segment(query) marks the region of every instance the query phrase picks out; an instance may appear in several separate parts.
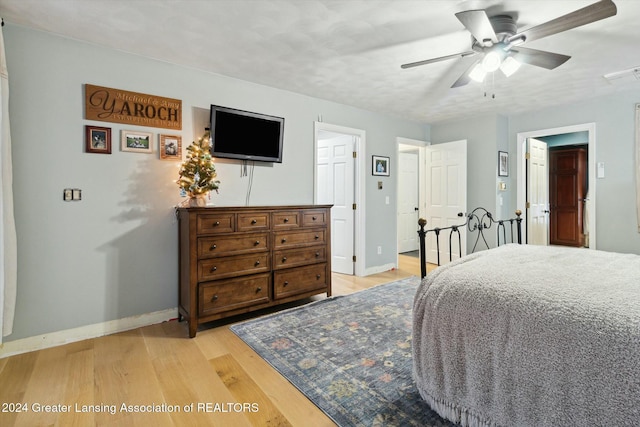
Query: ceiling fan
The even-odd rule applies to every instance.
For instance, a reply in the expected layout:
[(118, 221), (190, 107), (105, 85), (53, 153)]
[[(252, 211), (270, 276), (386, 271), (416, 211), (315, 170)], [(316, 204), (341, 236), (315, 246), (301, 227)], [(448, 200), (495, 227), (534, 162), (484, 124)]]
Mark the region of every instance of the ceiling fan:
[(454, 14), (472, 35), (472, 45), (470, 50), (464, 52), (400, 65), (404, 69), (415, 67), (460, 57), (479, 56), (451, 87), (454, 88), (468, 84), (472, 80), (482, 82), (486, 74), (500, 69), (507, 77), (514, 73), (522, 63), (528, 64), (548, 69), (553, 69), (565, 63), (571, 56), (523, 47), (524, 43), (562, 32), (616, 15), (617, 9), (612, 0), (603, 0), (547, 22), (522, 31), (518, 31), (515, 18), (506, 14), (489, 17), (484, 10), (469, 10)]

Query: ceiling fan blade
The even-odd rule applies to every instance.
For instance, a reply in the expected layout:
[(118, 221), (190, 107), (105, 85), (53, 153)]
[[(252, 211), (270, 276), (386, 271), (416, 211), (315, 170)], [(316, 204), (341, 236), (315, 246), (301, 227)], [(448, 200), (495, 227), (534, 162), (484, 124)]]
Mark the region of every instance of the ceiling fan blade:
[(510, 50), (518, 61), (528, 64), (544, 68), (551, 70), (561, 65), (571, 58), (570, 56), (528, 48), (518, 46), (513, 48)]
[(469, 51), (445, 56), (419, 61), (400, 65), (402, 69), (405, 69), (420, 66), (443, 61), (459, 57), (463, 57), (473, 55), (477, 53), (474, 51)]
[(518, 33), (512, 36), (507, 40), (510, 42), (517, 40), (526, 41), (527, 42), (562, 32), (616, 15), (617, 9), (612, 0), (602, 0), (598, 2), (560, 17)]
[(488, 39), (494, 44), (498, 43), (497, 36), (485, 11), (483, 10), (468, 10), (470, 11), (457, 12), (455, 15), (465, 27), (480, 44), (483, 46)]
[(452, 88), (460, 87), (468, 84), (471, 80), (470, 76), (469, 75), (471, 71), (481, 60), (482, 59), (477, 59), (479, 60), (474, 61), (463, 73), (453, 84), (451, 87)]

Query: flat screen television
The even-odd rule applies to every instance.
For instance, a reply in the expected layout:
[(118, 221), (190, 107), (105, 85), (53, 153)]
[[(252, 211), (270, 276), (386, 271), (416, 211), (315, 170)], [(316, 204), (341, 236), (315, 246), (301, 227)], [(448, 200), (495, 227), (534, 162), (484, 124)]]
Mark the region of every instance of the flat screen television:
[(211, 154), (212, 157), (282, 163), (282, 155), (284, 123), (284, 118), (219, 106), (211, 105)]

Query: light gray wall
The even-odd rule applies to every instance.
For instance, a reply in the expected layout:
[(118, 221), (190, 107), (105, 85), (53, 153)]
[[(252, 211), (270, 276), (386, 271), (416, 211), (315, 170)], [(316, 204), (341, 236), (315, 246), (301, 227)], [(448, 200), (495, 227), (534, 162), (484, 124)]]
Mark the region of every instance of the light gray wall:
[[(568, 126), (594, 122), (596, 126), (596, 162), (605, 162), (605, 177), (596, 181), (597, 248), (602, 250), (635, 253), (640, 254), (640, 234), (637, 230), (636, 207), (635, 168), (639, 165), (634, 165), (635, 123), (635, 104), (640, 102), (640, 89), (622, 91), (616, 94), (584, 101), (579, 103), (509, 117), (509, 136), (511, 151), (515, 153), (517, 133)], [(511, 207), (515, 208), (515, 192)]]
[[(501, 116), (493, 115), (485, 115), (458, 121), (440, 122), (431, 126), (431, 143), (436, 144), (467, 139), (467, 208), (469, 212), (477, 207), (483, 207), (494, 214), (497, 201), (497, 172), (498, 150), (506, 146), (507, 119)], [(495, 245), (495, 234), (493, 228), (486, 236), (490, 246)], [(474, 240), (467, 239), (467, 248), (469, 253), (473, 247)]]
[(546, 142), (548, 147), (557, 147), (571, 145), (580, 145), (589, 143), (589, 131), (581, 131), (579, 132), (575, 132), (569, 133), (536, 138), (545, 142)]
[[(637, 230), (636, 207), (635, 166), (635, 104), (640, 102), (640, 89), (623, 91), (611, 95), (592, 99), (569, 105), (505, 117), (501, 116), (483, 116), (471, 119), (431, 124), (431, 143), (439, 143), (463, 139), (468, 139), (468, 208), (496, 206), (496, 211), (501, 218), (511, 218), (518, 207), (516, 170), (517, 160), (517, 133), (528, 132), (589, 123), (596, 123), (596, 162), (605, 162), (605, 177), (596, 181), (597, 249), (640, 254), (640, 234)], [(509, 152), (509, 178), (497, 178), (497, 154), (500, 150)], [(502, 180), (507, 184), (507, 192), (497, 191), (497, 183)], [(504, 197), (502, 207), (499, 201), (500, 194)]]
[[(429, 134), (428, 126), (263, 86), (82, 43), (7, 23), (4, 32), (9, 74), (16, 226), (18, 235), (18, 292), (14, 332), (7, 341), (177, 307), (177, 227), (173, 207), (181, 201), (175, 181), (180, 162), (160, 161), (159, 156), (119, 151), (120, 130), (128, 129), (154, 132), (157, 145), (157, 133), (177, 133), (163, 130), (83, 120), (83, 87), (85, 83), (180, 99), (183, 103), (183, 148), (202, 134), (202, 115), (211, 103), (286, 117), (283, 164), (255, 165), (251, 205), (313, 204), (313, 123), (321, 114), (324, 122), (366, 130), (368, 160), (373, 154), (394, 157), (396, 136), (425, 140)], [(396, 175), (385, 179), (385, 191), (376, 190), (377, 178), (366, 172), (366, 268), (395, 263), (396, 206), (394, 192)], [(217, 205), (244, 205), (248, 179), (241, 176), (240, 162), (220, 160), (216, 164), (221, 187), (214, 200)], [(84, 153), (84, 126), (88, 124), (112, 127), (112, 155)], [(62, 188), (81, 188), (84, 196), (81, 202), (62, 202)], [(389, 249), (378, 255), (374, 253), (377, 244)], [(385, 195), (390, 195), (391, 204), (384, 204)]]

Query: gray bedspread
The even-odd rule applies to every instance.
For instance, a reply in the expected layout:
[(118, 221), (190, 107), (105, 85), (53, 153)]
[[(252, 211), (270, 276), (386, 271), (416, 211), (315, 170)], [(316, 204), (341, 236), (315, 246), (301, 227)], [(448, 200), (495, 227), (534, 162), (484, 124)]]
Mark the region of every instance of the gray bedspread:
[(480, 426), (640, 426), (640, 256), (581, 249), (519, 245), (510, 244), (464, 257), (454, 263), (438, 268), (424, 279), (415, 296), (413, 318), (413, 350), (414, 378), (422, 396), (441, 416), (461, 425)]

